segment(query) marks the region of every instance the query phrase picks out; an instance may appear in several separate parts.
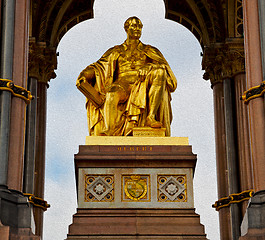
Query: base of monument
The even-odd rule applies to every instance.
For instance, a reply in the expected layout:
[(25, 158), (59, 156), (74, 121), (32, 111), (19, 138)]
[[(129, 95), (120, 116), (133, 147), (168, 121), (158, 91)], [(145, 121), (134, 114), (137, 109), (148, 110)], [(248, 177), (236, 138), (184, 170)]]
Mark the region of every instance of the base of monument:
[(78, 209), (77, 213), (73, 216), (73, 223), (69, 227), (69, 233), (66, 240), (80, 240), (119, 239), (163, 240), (168, 239), (173, 240), (177, 239), (186, 240), (192, 240), (196, 239), (205, 240), (207, 239), (204, 231), (204, 226), (200, 223), (200, 219), (199, 215), (195, 213), (194, 209), (133, 209)]
[(78, 211), (73, 217), (73, 222), (69, 227), (68, 240), (116, 239), (167, 240), (190, 240), (195, 239), (206, 240), (204, 225), (200, 224), (200, 216), (194, 212), (193, 179), (197, 156), (192, 153), (192, 148), (188, 143), (188, 138), (156, 137), (87, 137), (86, 141), (87, 145), (79, 146), (79, 152), (75, 156), (75, 163), (78, 205)]

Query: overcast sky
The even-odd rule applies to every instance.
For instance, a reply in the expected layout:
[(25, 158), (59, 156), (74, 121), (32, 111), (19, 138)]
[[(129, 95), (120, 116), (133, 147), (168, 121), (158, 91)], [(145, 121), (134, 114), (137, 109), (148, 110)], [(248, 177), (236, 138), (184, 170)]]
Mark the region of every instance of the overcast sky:
[(72, 222), (72, 216), (76, 211), (76, 196), (73, 155), (78, 152), (78, 146), (85, 143), (85, 138), (88, 134), (86, 119), (85, 98), (76, 88), (75, 83), (80, 72), (88, 65), (98, 60), (108, 48), (123, 43), (126, 37), (123, 27), (124, 21), (131, 16), (137, 16), (143, 21), (142, 42), (157, 47), (168, 61), (178, 81), (178, 88), (172, 95), (173, 120), (171, 136), (188, 137), (194, 153), (198, 155), (197, 163), (194, 180), (195, 211), (200, 214), (201, 222), (205, 226), (208, 239), (219, 240), (219, 228), (217, 212), (211, 206), (217, 199), (214, 138), (214, 127), (212, 89), (209, 82), (202, 79), (201, 60), (200, 54), (202, 50), (197, 40), (189, 30), (175, 22), (165, 19), (165, 9), (163, 0), (96, 0), (94, 6), (94, 18), (76, 25), (62, 39), (57, 50), (59, 54), (58, 61), (57, 78), (50, 81), (48, 92), (48, 105), (46, 161), (46, 182), (45, 199), (52, 205), (44, 215), (44, 240), (61, 240), (66, 238), (68, 227)]

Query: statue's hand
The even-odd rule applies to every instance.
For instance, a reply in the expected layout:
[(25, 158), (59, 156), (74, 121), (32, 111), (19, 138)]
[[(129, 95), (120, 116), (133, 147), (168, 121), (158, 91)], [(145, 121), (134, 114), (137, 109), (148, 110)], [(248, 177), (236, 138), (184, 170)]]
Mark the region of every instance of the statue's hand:
[(152, 66), (151, 64), (147, 64), (145, 65), (138, 70), (139, 77), (140, 81), (144, 81), (145, 78), (149, 71), (151, 70)]
[(81, 84), (83, 82), (87, 82), (93, 86), (94, 86), (95, 82), (95, 78), (96, 78), (94, 69), (89, 67), (89, 65), (86, 69), (81, 72), (77, 80), (77, 83), (75, 84)]
[(86, 81), (86, 79), (83, 75), (83, 77), (77, 79), (77, 83), (81, 84), (82, 82)]

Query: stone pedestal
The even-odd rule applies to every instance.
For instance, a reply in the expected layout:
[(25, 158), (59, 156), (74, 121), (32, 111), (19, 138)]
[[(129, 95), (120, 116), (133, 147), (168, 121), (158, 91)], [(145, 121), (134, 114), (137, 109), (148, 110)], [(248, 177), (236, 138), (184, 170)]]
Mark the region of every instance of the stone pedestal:
[(248, 207), (241, 225), (241, 234), (242, 236), (238, 239), (243, 240), (264, 240), (265, 238), (265, 190), (257, 192), (253, 195), (253, 196), (249, 201)]
[(80, 146), (79, 153), (75, 155), (75, 164), (78, 199), (78, 207), (77, 212), (73, 217), (73, 222), (69, 227), (69, 232), (67, 240), (94, 239), (160, 239), (181, 239), (185, 240), (194, 239), (205, 239), (204, 226), (200, 224), (199, 214), (195, 214), (193, 194), (193, 176), (196, 163), (196, 155), (193, 154), (187, 138), (153, 137), (87, 137), (85, 146)]
[(13, 190), (5, 189), (0, 189), (0, 240), (41, 240), (40, 236), (34, 234), (35, 225), (34, 221), (33, 216), (32, 206), (28, 203), (28, 198), (24, 196), (19, 192)]

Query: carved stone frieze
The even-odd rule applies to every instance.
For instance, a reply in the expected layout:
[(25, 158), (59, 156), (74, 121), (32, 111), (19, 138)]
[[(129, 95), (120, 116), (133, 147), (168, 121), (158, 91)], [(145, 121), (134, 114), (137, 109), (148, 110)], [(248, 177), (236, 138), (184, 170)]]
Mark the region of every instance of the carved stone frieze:
[(57, 69), (57, 57), (56, 52), (54, 48), (50, 48), (46, 46), (46, 43), (42, 42), (36, 42), (34, 38), (31, 38), (29, 42), (29, 56), (28, 67), (29, 77), (33, 77), (35, 78), (40, 82), (48, 83), (50, 80), (56, 77), (54, 70)]
[(210, 47), (206, 47), (203, 56), (202, 64), (202, 68), (205, 72), (203, 78), (206, 80), (210, 80), (213, 85), (221, 81), (226, 78), (231, 78), (237, 74), (245, 71), (245, 61), (244, 52), (243, 41), (236, 41), (230, 40), (225, 43), (216, 45)]

